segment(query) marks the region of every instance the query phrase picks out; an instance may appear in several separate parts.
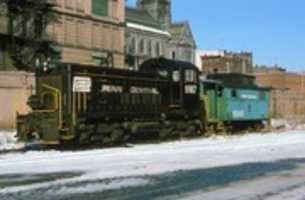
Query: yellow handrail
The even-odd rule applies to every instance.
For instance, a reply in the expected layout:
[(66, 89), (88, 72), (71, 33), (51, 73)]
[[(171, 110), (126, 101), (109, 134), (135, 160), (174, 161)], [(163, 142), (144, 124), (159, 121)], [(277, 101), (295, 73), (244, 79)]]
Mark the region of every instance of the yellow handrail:
[(54, 87), (50, 86), (46, 84), (42, 84), (42, 88), (43, 87), (50, 90), (54, 91), (56, 95), (57, 100), (55, 105), (56, 108), (59, 112), (58, 117), (59, 123), (58, 128), (61, 129), (62, 129), (62, 106), (61, 104), (62, 100), (61, 91), (58, 89)]

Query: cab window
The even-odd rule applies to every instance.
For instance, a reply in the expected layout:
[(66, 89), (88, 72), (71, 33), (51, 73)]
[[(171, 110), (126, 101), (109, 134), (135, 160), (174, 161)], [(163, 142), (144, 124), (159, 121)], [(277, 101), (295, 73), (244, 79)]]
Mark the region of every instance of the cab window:
[(185, 81), (188, 82), (197, 82), (196, 77), (196, 72), (193, 70), (185, 70)]
[(231, 89), (231, 97), (233, 98), (237, 98), (237, 92), (234, 88), (232, 91)]

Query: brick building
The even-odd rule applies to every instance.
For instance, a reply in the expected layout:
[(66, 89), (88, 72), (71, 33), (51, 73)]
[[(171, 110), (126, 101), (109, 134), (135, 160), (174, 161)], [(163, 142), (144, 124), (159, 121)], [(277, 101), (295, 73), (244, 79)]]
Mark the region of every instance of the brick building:
[(305, 74), (289, 72), (282, 68), (277, 66), (268, 67), (266, 66), (256, 66), (254, 75), (255, 74), (257, 82), (260, 86), (268, 87), (272, 88), (271, 97), (271, 105), (270, 107), (273, 118), (291, 118), (301, 120), (305, 120)]
[[(90, 64), (102, 66), (106, 63), (113, 63), (113, 66), (120, 67), (124, 67), (125, 23), (125, 0), (50, 0), (50, 3), (55, 4), (54, 11), (57, 17), (57, 21), (48, 25), (46, 36), (57, 43), (56, 48), (61, 54), (62, 62)], [(10, 38), (8, 28), (9, 20), (6, 15), (6, 8), (3, 3), (0, 7), (1, 14), (0, 17), (0, 103), (5, 106), (0, 113), (0, 128), (11, 128), (15, 127), (16, 112), (25, 114), (30, 108), (26, 105), (27, 99), (33, 92), (34, 84), (34, 74), (23, 72), (17, 72), (15, 67), (8, 52), (10, 45)]]
[(119, 67), (124, 67), (125, 23), (125, 0), (50, 0), (57, 6), (53, 9), (58, 15), (58, 20), (54, 23), (49, 25), (48, 30), (48, 35), (59, 44), (62, 52), (62, 62), (83, 63), (97, 65), (101, 65), (106, 62), (113, 63), (114, 66)]
[(248, 52), (242, 52), (238, 53), (225, 51), (224, 50), (210, 51), (202, 51), (198, 50), (196, 54), (196, 64), (202, 72), (203, 74), (216, 73), (214, 72), (225, 73), (241, 73), (248, 74), (253, 72), (253, 57), (252, 53)]
[(305, 93), (305, 74), (290, 72), (288, 72), (284, 69), (276, 66), (268, 68), (264, 67), (256, 67), (255, 70), (255, 74), (257, 81), (258, 84), (263, 86), (270, 87), (276, 89), (287, 89), (291, 91), (301, 93)]

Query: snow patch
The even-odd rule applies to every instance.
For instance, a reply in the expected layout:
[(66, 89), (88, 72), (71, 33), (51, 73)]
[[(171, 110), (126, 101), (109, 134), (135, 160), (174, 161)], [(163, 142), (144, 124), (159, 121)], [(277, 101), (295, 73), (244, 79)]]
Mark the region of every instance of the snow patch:
[(105, 182), (99, 183), (91, 183), (84, 185), (74, 187), (72, 186), (65, 186), (60, 189), (61, 190), (56, 191), (56, 194), (59, 195), (81, 194), (90, 193), (102, 192), (102, 191), (118, 189), (130, 187), (134, 187), (146, 185), (150, 184), (150, 181), (146, 179), (140, 178), (126, 178), (128, 179), (116, 180), (111, 180), (110, 182), (106, 183)]
[(305, 130), (305, 125), (304, 120), (288, 119), (272, 119), (271, 122), (271, 128), (275, 130)]
[(10, 131), (0, 131), (0, 151), (7, 150), (15, 149), (20, 147), (20, 144), (17, 144), (16, 132)]

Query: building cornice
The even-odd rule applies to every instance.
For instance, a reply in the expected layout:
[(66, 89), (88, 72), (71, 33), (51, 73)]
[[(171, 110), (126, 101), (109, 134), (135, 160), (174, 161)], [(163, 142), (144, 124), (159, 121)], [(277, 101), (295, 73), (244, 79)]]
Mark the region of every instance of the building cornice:
[(143, 31), (151, 32), (154, 33), (169, 36), (167, 37), (171, 37), (171, 34), (167, 31), (162, 30), (146, 26), (134, 23), (128, 22), (126, 24), (127, 27), (137, 29)]

